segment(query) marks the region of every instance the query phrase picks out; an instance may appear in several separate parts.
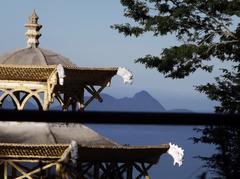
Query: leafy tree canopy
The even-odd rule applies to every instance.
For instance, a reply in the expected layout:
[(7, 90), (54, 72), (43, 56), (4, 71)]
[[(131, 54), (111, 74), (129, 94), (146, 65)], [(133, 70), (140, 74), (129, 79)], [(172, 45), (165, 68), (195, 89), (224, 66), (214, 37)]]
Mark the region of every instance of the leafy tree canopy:
[(124, 24), (116, 24), (111, 27), (126, 36), (134, 36), (138, 37), (147, 32), (152, 32), (154, 36), (161, 36), (169, 34), (175, 34), (181, 45), (163, 49), (160, 56), (147, 55), (136, 60), (136, 62), (144, 64), (148, 68), (152, 68), (156, 69), (166, 77), (171, 78), (183, 78), (193, 73), (198, 69), (201, 69), (208, 72), (212, 72), (214, 65), (210, 60), (214, 58), (223, 61), (233, 63), (232, 70), (221, 69), (222, 75), (216, 78), (216, 83), (208, 83), (205, 85), (197, 86), (196, 89), (206, 94), (210, 99), (219, 101), (221, 105), (216, 107), (216, 112), (230, 112), (234, 113), (240, 111), (240, 24), (234, 24), (232, 19), (240, 17), (240, 0), (121, 0), (124, 10), (124, 16), (134, 20), (134, 25), (128, 23)]
[(215, 145), (215, 149), (213, 154), (209, 156), (198, 156), (201, 160), (205, 162), (204, 168), (205, 167), (216, 177), (212, 177), (212, 178), (217, 179), (228, 179), (239, 178), (240, 176), (240, 167), (239, 163), (240, 157), (240, 152), (236, 152), (240, 150), (240, 128), (237, 126), (208, 126), (202, 129), (194, 129), (198, 132), (202, 133), (202, 137), (194, 137), (192, 138), (194, 142), (195, 143), (199, 143)]

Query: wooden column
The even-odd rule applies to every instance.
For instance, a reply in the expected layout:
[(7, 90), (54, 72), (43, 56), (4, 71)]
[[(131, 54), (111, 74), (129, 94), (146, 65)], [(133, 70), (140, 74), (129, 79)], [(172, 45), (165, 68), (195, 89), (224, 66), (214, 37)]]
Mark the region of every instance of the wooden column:
[(4, 161), (4, 179), (8, 179), (8, 162), (6, 161)]
[(12, 177), (15, 178), (16, 178), (17, 172), (15, 168), (13, 166), (12, 169)]
[(79, 111), (84, 111), (85, 106), (84, 101), (84, 87), (82, 87), (79, 91), (79, 98), (78, 96), (79, 99), (77, 105), (78, 103), (78, 107)]
[(133, 179), (133, 167), (131, 163), (126, 164), (127, 166), (127, 179)]
[(94, 165), (94, 179), (99, 179), (99, 171), (100, 167), (99, 163), (95, 162)]
[(0, 160), (0, 178), (3, 178), (4, 172), (4, 161), (2, 160)]
[(56, 174), (57, 178), (61, 179), (62, 177), (62, 167), (60, 163), (57, 163), (56, 166)]
[(50, 93), (49, 95), (48, 92), (48, 91), (44, 91), (44, 92), (43, 96), (44, 94), (43, 98), (43, 111), (47, 111), (49, 108), (49, 103), (50, 105), (49, 98)]

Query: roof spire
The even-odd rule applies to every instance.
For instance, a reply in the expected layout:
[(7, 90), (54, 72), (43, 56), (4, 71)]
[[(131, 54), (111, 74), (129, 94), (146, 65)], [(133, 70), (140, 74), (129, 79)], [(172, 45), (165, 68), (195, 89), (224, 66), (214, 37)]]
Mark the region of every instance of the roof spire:
[(28, 18), (28, 23), (24, 26), (27, 28), (27, 32), (25, 34), (27, 38), (27, 47), (33, 47), (37, 48), (39, 44), (38, 38), (39, 39), (41, 35), (42, 34), (38, 31), (42, 28), (42, 25), (38, 24), (38, 20), (39, 18), (36, 13), (35, 10), (34, 10), (32, 15)]

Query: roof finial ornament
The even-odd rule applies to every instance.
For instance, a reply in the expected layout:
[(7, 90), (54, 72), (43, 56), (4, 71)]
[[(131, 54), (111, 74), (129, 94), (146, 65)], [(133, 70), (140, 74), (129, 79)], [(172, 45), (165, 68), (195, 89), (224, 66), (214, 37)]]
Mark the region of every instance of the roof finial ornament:
[(27, 47), (32, 47), (37, 48), (39, 44), (38, 38), (39, 39), (41, 35), (42, 34), (38, 31), (42, 28), (42, 25), (38, 24), (38, 20), (39, 18), (36, 13), (35, 10), (34, 10), (32, 15), (29, 17), (28, 22), (25, 26), (27, 28), (27, 32), (25, 34), (27, 38)]

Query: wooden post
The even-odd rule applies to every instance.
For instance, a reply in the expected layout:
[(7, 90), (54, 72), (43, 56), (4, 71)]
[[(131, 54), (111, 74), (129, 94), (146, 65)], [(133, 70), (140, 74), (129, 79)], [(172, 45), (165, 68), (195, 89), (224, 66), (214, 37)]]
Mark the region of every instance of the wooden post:
[(72, 111), (77, 111), (77, 102), (75, 101), (71, 104), (72, 108)]
[(99, 171), (100, 167), (99, 163), (95, 162), (94, 165), (94, 179), (99, 179)]
[(8, 162), (6, 161), (4, 161), (4, 179), (8, 179)]
[(84, 87), (82, 87), (79, 91), (79, 98), (78, 105), (79, 111), (84, 111), (85, 106), (84, 99)]
[[(21, 106), (20, 93), (21, 92), (13, 92), (13, 96), (14, 94), (16, 98), (20, 105)], [(19, 109), (16, 103), (16, 110), (24, 110), (20, 107)], [(13, 100), (13, 99), (12, 98), (12, 100)]]
[(43, 111), (47, 111), (49, 108), (49, 95), (51, 94), (48, 94), (48, 91), (44, 91), (44, 92), (43, 96), (44, 94), (43, 99)]
[(12, 168), (12, 177), (15, 178), (17, 173), (15, 168), (13, 166)]
[(143, 173), (145, 177), (145, 179), (150, 179), (150, 177), (148, 173), (148, 170), (151, 168), (152, 164), (150, 164), (146, 167), (144, 163), (140, 164), (142, 165)]
[(145, 179), (150, 179), (150, 177), (147, 173), (147, 175), (145, 175)]
[(127, 179), (132, 179), (133, 177), (132, 173), (133, 175), (133, 167), (131, 163), (127, 163), (126, 166), (127, 164)]
[(72, 94), (64, 93), (63, 100), (63, 107), (62, 105), (63, 111), (68, 111), (69, 108), (73, 102), (74, 99), (73, 98), (71, 95)]
[(56, 166), (56, 174), (57, 178), (60, 178), (58, 179), (62, 178), (62, 174), (61, 176), (62, 172), (62, 167), (60, 163), (57, 163)]
[(2, 160), (0, 160), (0, 178), (3, 178), (4, 172), (4, 161)]

